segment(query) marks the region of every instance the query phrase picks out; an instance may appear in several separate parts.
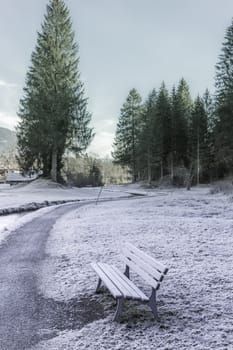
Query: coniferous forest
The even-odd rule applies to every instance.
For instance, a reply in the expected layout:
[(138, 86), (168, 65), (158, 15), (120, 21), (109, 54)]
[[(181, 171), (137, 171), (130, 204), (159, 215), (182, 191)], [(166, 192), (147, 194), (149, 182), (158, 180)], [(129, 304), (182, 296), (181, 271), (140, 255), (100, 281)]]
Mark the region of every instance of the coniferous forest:
[[(177, 185), (185, 185), (189, 188), (192, 184), (207, 183), (232, 173), (233, 168), (233, 21), (227, 29), (221, 52), (216, 65), (215, 84), (215, 91), (212, 95), (207, 88), (203, 95), (191, 96), (188, 82), (182, 77), (172, 89), (168, 89), (165, 82), (151, 91), (144, 102), (136, 88), (130, 90), (121, 108), (116, 130), (112, 155), (115, 163), (129, 169), (132, 181), (146, 180), (150, 183), (158, 180)], [(94, 136), (93, 131), (89, 126), (91, 115), (88, 111), (84, 88), (80, 78), (78, 49), (68, 9), (63, 0), (50, 0), (41, 30), (38, 34), (37, 43), (31, 57), (31, 65), (27, 73), (25, 87), (18, 114), (20, 121), (17, 128), (18, 148), (18, 161), (22, 169), (28, 169), (33, 165), (43, 170), (43, 174), (56, 181), (61, 179), (61, 171), (64, 166), (64, 158), (66, 151), (78, 155), (83, 154)]]
[(121, 109), (116, 131), (112, 155), (116, 163), (126, 166), (130, 169), (133, 181), (145, 180), (149, 182), (157, 180), (165, 180), (177, 185), (186, 185), (189, 189), (189, 185), (209, 182), (231, 174), (233, 170), (233, 21), (227, 29), (220, 56), (216, 65), (215, 86), (215, 92), (212, 96), (207, 88), (203, 96), (199, 95), (192, 99), (188, 83), (185, 79), (181, 78), (178, 84), (169, 91), (163, 81), (159, 89), (153, 89), (148, 95), (144, 102), (135, 88), (130, 91)]

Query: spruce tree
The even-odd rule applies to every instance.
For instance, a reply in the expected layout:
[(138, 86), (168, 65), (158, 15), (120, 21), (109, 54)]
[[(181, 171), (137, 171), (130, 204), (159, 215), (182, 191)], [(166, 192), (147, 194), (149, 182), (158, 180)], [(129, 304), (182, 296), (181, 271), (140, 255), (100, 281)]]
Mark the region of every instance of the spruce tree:
[(176, 121), (175, 115), (176, 116), (175, 110), (177, 101), (176, 100), (176, 89), (174, 85), (171, 92), (170, 100), (171, 102), (171, 151), (168, 157), (170, 166), (170, 176), (173, 183), (174, 175), (174, 168), (176, 164), (175, 163), (177, 157), (176, 156), (176, 148), (177, 150), (176, 141), (176, 137), (177, 135), (176, 128), (177, 130)]
[(142, 117), (142, 131), (140, 135), (140, 166), (144, 171), (143, 173), (147, 175), (146, 177), (149, 183), (153, 179), (162, 178), (164, 174), (168, 172), (167, 170), (171, 148), (171, 106), (169, 94), (164, 83), (163, 82), (157, 94), (154, 88), (149, 95), (144, 105)]
[(204, 105), (205, 111), (207, 115), (208, 123), (208, 131), (211, 132), (215, 129), (216, 124), (217, 120), (215, 111), (215, 107), (213, 98), (210, 93), (208, 89), (206, 89), (203, 95), (202, 100)]
[(147, 179), (148, 183), (150, 183), (153, 177), (154, 157), (155, 142), (154, 135), (154, 131), (156, 120), (156, 112), (157, 94), (154, 88), (149, 94), (144, 104), (142, 116), (142, 127), (139, 140), (140, 153), (140, 157), (139, 157), (141, 172), (144, 173), (144, 179)]
[(191, 123), (190, 128), (190, 138), (189, 143), (191, 147), (190, 152), (190, 162), (192, 163), (192, 167), (195, 169), (196, 179), (197, 184), (201, 183), (200, 182), (200, 177), (208, 165), (208, 128), (207, 115), (203, 101), (198, 95), (194, 102), (192, 113)]
[(125, 103), (123, 104), (117, 126), (114, 142), (112, 155), (116, 163), (127, 166), (131, 169), (133, 181), (136, 181), (138, 177), (138, 162), (139, 142), (139, 138), (140, 132), (142, 125), (142, 101), (140, 96), (136, 89), (132, 89), (129, 93)]
[(232, 135), (233, 131), (233, 19), (231, 25), (227, 28), (225, 37), (224, 41), (222, 45), (222, 49), (221, 53), (219, 57), (219, 61), (216, 66), (216, 111), (218, 120), (216, 127), (216, 156), (218, 163), (224, 169), (229, 172), (233, 170), (233, 139)]
[(172, 140), (173, 158), (175, 166), (182, 166), (189, 167), (189, 129), (191, 121), (192, 102), (187, 82), (182, 78), (180, 81), (176, 90), (173, 89), (172, 100)]
[(154, 141), (154, 161), (159, 169), (160, 177), (162, 180), (167, 165), (168, 157), (171, 151), (171, 110), (170, 99), (169, 94), (164, 83), (163, 82), (158, 93), (156, 104), (155, 122), (153, 126), (154, 134), (153, 133)]
[(44, 20), (41, 31), (38, 35), (37, 44), (31, 58), (31, 65), (28, 71), (24, 91), (24, 95), (20, 102), (19, 116), (20, 120), (17, 130), (19, 158), (22, 166), (27, 167), (36, 162), (42, 167), (45, 175), (51, 174), (52, 179), (56, 181), (62, 166), (62, 157), (66, 149), (71, 149), (78, 153), (86, 149), (92, 138), (92, 129), (88, 127), (91, 117), (87, 110), (87, 101), (84, 95), (84, 89), (80, 77), (78, 65), (79, 65), (78, 48), (76, 43), (69, 12), (63, 0), (50, 0)]
[(215, 146), (215, 135), (217, 119), (215, 107), (214, 100), (210, 93), (208, 89), (207, 88), (202, 98), (203, 102), (205, 111), (207, 118), (207, 139), (206, 160), (206, 170), (207, 168), (206, 174), (207, 179), (211, 182), (216, 176), (216, 170), (215, 151), (216, 153)]

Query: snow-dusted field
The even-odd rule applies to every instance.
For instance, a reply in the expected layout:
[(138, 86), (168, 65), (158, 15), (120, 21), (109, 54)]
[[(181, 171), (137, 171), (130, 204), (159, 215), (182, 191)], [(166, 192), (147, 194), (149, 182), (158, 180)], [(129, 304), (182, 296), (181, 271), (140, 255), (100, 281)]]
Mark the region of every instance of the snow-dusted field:
[[(65, 302), (71, 299), (83, 302), (74, 318), (78, 319), (86, 313), (92, 321), (75, 329), (59, 332), (55, 338), (39, 343), (33, 350), (116, 349), (134, 349), (145, 350), (150, 349), (173, 350), (188, 349), (209, 350), (233, 350), (233, 301), (232, 297), (233, 279), (233, 201), (222, 194), (210, 195), (208, 188), (188, 190), (163, 190), (154, 192), (154, 196), (89, 205), (71, 212), (59, 220), (51, 233), (47, 246), (47, 258), (42, 267), (39, 288), (45, 297)], [(97, 278), (90, 266), (90, 261), (104, 261), (115, 264), (122, 269), (124, 268), (118, 255), (121, 241), (128, 241), (160, 260), (169, 267), (169, 272), (158, 293), (158, 309), (161, 320), (159, 323), (153, 320), (151, 312), (147, 306), (141, 306), (137, 303), (127, 302), (123, 312), (122, 322), (118, 324), (111, 321), (116, 307), (114, 301), (107, 292), (100, 294), (94, 294)], [(149, 288), (135, 275), (134, 280), (146, 293), (150, 292)], [(103, 309), (103, 315), (101, 319), (97, 311), (96, 305)]]
[(98, 187), (94, 188), (93, 187), (79, 188), (71, 187), (73, 188), (64, 187), (60, 185), (44, 179), (39, 179), (28, 184), (20, 184), (15, 186), (11, 186), (7, 184), (0, 184), (0, 243), (8, 236), (11, 231), (30, 221), (34, 218), (54, 208), (44, 208), (33, 213), (30, 213), (21, 217), (21, 214), (1, 215), (4, 213), (9, 213), (24, 212), (24, 211), (37, 209), (61, 201), (67, 202), (72, 201), (96, 201), (100, 194), (100, 200), (105, 199), (116, 199), (120, 197), (125, 197), (130, 196), (131, 193), (145, 193), (136, 186), (111, 186), (106, 186), (103, 188)]
[[(62, 186), (45, 179), (39, 179), (27, 184), (20, 184), (15, 186), (11, 186), (3, 184), (0, 184), (0, 210), (8, 208), (13, 208), (35, 203), (40, 203), (45, 201), (74, 200), (81, 200), (96, 199), (98, 196), (100, 191), (100, 187), (92, 188), (94, 187), (87, 187), (83, 188), (71, 187), (71, 188)], [(105, 187), (101, 193), (101, 198), (114, 198), (127, 195), (125, 188), (120, 186), (119, 187), (110, 185)]]

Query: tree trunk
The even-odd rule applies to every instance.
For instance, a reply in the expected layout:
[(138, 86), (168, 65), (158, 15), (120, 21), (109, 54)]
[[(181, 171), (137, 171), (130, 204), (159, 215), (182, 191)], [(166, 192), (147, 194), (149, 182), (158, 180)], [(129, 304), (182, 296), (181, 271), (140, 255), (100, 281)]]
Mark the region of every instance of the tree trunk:
[(192, 182), (193, 176), (193, 167), (191, 163), (189, 171), (187, 174), (186, 185), (186, 189), (189, 190), (191, 189)]
[(198, 133), (197, 142), (197, 185), (199, 185), (200, 181), (200, 150), (199, 139), (199, 135)]
[(45, 177), (49, 177), (51, 174), (51, 158), (50, 154), (48, 155), (49, 154), (44, 155), (46, 154), (42, 155), (43, 171), (43, 176)]
[(160, 165), (160, 178), (162, 181), (163, 177), (163, 160), (161, 160)]
[(174, 174), (174, 170), (173, 159), (173, 153), (171, 153), (170, 166), (170, 176), (173, 183)]
[(148, 182), (150, 185), (151, 181), (151, 168), (150, 155), (148, 150), (147, 159), (147, 174)]
[(52, 153), (52, 157), (51, 172), (51, 179), (55, 182), (57, 182), (57, 151), (55, 148)]
[(191, 173), (187, 175), (186, 189), (189, 190), (191, 189), (191, 181), (192, 181), (191, 177)]

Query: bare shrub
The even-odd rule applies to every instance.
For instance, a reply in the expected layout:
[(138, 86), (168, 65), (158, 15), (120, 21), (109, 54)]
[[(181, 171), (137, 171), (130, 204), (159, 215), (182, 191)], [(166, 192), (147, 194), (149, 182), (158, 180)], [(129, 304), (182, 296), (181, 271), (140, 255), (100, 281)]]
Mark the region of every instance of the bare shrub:
[(211, 188), (210, 191), (211, 194), (222, 193), (229, 195), (233, 194), (233, 183), (232, 178), (229, 178), (227, 179), (213, 183)]

